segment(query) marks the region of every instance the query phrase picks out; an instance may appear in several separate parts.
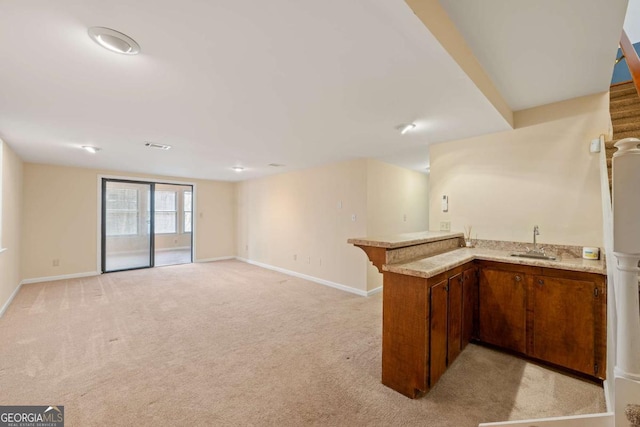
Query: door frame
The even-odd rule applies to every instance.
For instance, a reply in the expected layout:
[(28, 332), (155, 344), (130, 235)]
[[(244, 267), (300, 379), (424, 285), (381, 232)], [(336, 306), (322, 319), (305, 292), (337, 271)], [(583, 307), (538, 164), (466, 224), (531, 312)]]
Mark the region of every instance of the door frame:
[(192, 186), (192, 230), (191, 234), (192, 256), (192, 262), (197, 262), (196, 249), (196, 239), (197, 221), (199, 217), (197, 213), (197, 186), (196, 182), (156, 178), (129, 176), (115, 175), (97, 174), (97, 225), (96, 229), (97, 237), (96, 243), (97, 247), (96, 271), (100, 274), (102, 274), (102, 210), (103, 204), (102, 183), (103, 179), (128, 182), (148, 183), (157, 184), (184, 185)]

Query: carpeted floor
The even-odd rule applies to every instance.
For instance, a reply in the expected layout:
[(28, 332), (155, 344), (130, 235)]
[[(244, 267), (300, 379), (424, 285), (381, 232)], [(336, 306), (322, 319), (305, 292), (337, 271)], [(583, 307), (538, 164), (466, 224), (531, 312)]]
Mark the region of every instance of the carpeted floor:
[(97, 277), (24, 285), (0, 321), (0, 405), (65, 405), (66, 426), (162, 426), (311, 425), (378, 426), (405, 425), (470, 427), (482, 422), (600, 412), (605, 410), (602, 388), (486, 348), (470, 344), (428, 396), (412, 401), (380, 384), (381, 322), (381, 295), (364, 298), (236, 261), (201, 264), (191, 264), (102, 275)]

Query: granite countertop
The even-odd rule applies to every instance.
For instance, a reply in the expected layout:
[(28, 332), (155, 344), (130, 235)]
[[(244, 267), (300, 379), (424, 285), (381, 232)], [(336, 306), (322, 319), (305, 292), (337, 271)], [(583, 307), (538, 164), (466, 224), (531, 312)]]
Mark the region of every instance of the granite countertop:
[(604, 260), (587, 260), (580, 258), (560, 256), (555, 260), (546, 260), (512, 257), (510, 251), (480, 248), (461, 248), (455, 250), (406, 263), (387, 264), (382, 267), (384, 271), (425, 278), (429, 278), (446, 271), (476, 259), (481, 260), (501, 262), (505, 263), (538, 267), (543, 267), (582, 272), (601, 274), (607, 274)]
[(399, 234), (391, 236), (354, 238), (350, 238), (347, 242), (354, 245), (377, 247), (391, 249), (405, 247), (455, 238), (464, 238), (463, 232), (457, 232), (423, 231), (425, 232), (419, 232)]

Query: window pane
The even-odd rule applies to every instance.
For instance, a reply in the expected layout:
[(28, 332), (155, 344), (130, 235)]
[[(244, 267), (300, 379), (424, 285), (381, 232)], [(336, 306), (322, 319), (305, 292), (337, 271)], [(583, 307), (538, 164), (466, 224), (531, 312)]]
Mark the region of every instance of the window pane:
[(192, 232), (192, 191), (183, 191), (183, 202), (184, 200), (183, 207), (184, 216), (183, 231), (184, 233), (188, 233)]
[(171, 211), (176, 212), (176, 192), (164, 191), (155, 191), (155, 211)]
[(192, 192), (188, 191), (184, 191), (184, 203), (183, 210), (186, 212), (191, 212), (192, 208)]
[(161, 212), (155, 211), (155, 233), (159, 234), (166, 233), (176, 233), (176, 212)]
[(107, 225), (106, 223), (107, 236), (113, 236), (136, 235), (138, 232), (138, 216), (137, 212), (113, 211), (106, 211), (106, 217)]
[(190, 212), (185, 212), (184, 215), (184, 232), (187, 233), (188, 233), (192, 231), (192, 223), (191, 225), (192, 213)]
[(106, 210), (137, 210), (138, 204), (138, 191), (135, 189), (123, 189), (114, 188), (106, 190)]

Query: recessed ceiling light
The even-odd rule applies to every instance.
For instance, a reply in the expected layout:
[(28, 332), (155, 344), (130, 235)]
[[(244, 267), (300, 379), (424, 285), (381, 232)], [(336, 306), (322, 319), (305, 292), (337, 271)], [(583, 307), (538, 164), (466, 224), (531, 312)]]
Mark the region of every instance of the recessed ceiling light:
[(140, 53), (140, 47), (137, 42), (127, 35), (111, 29), (103, 27), (91, 27), (88, 31), (89, 37), (101, 46), (111, 51), (122, 54), (133, 55)]
[(146, 142), (144, 147), (151, 148), (162, 150), (168, 150), (172, 148), (172, 146), (163, 144), (154, 143), (150, 142)]
[(244, 169), (244, 167), (239, 166), (235, 166), (230, 169), (234, 170), (236, 172), (242, 172)]
[(101, 148), (92, 146), (82, 146), (81, 148), (85, 150), (90, 153), (94, 154), (99, 151), (101, 150)]
[(274, 167), (283, 167), (286, 165), (275, 163), (271, 163), (267, 166)]
[(396, 127), (399, 131), (400, 129), (400, 133), (404, 135), (405, 134), (416, 127), (417, 126), (413, 123), (408, 123), (410, 124), (402, 124)]

